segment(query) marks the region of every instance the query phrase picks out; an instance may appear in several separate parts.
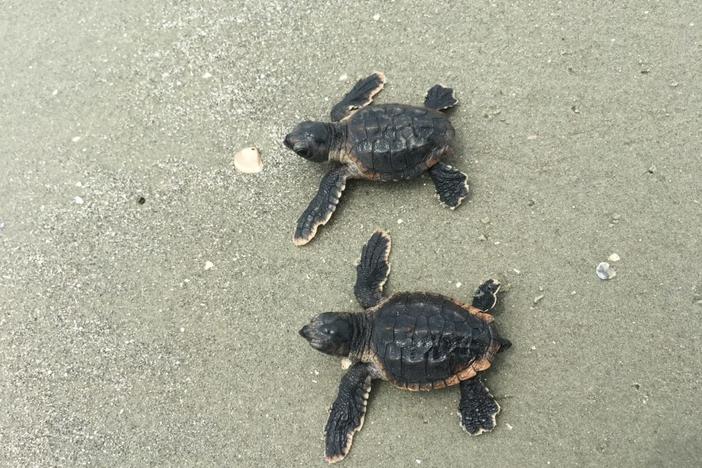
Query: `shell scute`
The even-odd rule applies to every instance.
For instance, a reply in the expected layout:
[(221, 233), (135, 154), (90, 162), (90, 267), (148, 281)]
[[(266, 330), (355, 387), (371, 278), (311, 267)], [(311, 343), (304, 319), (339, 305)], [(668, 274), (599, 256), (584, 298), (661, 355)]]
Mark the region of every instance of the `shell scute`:
[(403, 293), (392, 297), (376, 310), (371, 346), (377, 354), (379, 363), (390, 381), (403, 388), (425, 390), (454, 384), (471, 377), (488, 367), (494, 355), (494, 343), (492, 326), (448, 298), (442, 296), (414, 293)]
[(348, 150), (351, 158), (367, 177), (384, 180), (405, 179), (417, 176), (433, 164), (432, 158), (436, 158), (436, 152), (450, 145), (454, 131), (447, 117), (437, 112), (422, 108), (396, 104), (387, 104), (367, 107), (355, 113), (347, 123)]

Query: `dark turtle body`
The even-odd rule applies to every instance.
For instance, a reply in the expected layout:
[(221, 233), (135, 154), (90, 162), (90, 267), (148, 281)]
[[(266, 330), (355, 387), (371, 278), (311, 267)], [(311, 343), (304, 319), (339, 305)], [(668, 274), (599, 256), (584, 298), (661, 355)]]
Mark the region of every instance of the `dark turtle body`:
[(489, 368), (496, 352), (500, 347), (492, 316), (443, 296), (423, 293), (401, 293), (393, 296), (375, 310), (369, 312), (372, 323), (371, 344), (365, 355), (383, 371), (383, 377), (397, 386), (411, 390), (429, 390), (451, 386), (475, 376), (477, 372)]
[(338, 395), (332, 406), (325, 430), (326, 445), (325, 459), (331, 463), (343, 459), (350, 449), (354, 433), (362, 426), (372, 379), (386, 380), (403, 390), (426, 391), (458, 385), (461, 393), (459, 408), (460, 424), (471, 436), (490, 431), (495, 427), (499, 406), (477, 375), (491, 367), (497, 353), (509, 347), (511, 343), (500, 336), (494, 324), (493, 312), (500, 284), (490, 279), (478, 287), (470, 306), (441, 295), (425, 293), (399, 293), (387, 298), (382, 292), (389, 272), (390, 237), (378, 230), (364, 247), (357, 269), (357, 278), (354, 290), (357, 300), (366, 310), (362, 313), (346, 313), (326, 312), (315, 317), (299, 331), (312, 347), (322, 352), (347, 358), (351, 364), (339, 387)]
[(446, 153), (455, 134), (453, 127), (446, 115), (433, 109), (397, 104), (386, 104), (366, 107), (360, 110), (341, 123), (346, 125), (346, 143), (340, 153), (340, 161), (354, 165), (365, 178), (384, 181), (410, 179), (416, 177), (437, 163)]
[(458, 104), (451, 89), (436, 85), (429, 90), (422, 107), (398, 104), (369, 105), (386, 82), (382, 73), (375, 73), (356, 84), (331, 111), (332, 123), (307, 121), (299, 124), (284, 138), (284, 144), (304, 158), (316, 162), (333, 161), (333, 166), (323, 178), (317, 193), (299, 219), (293, 240), (296, 245), (304, 245), (314, 237), (319, 226), (326, 224), (334, 212), (349, 179), (364, 179), (376, 181), (396, 181), (414, 178), (428, 171), (434, 183), (440, 200), (451, 208), (457, 208), (468, 194), (467, 176), (441, 160), (452, 154), (451, 145), (455, 132), (446, 114), (441, 112)]

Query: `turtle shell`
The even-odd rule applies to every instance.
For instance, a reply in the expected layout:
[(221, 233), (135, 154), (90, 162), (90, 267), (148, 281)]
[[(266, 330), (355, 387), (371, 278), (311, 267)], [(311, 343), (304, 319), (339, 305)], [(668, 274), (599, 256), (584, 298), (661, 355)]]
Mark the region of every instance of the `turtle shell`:
[(473, 377), (477, 372), (488, 368), (499, 345), (495, 338), (497, 334), (492, 325), (492, 317), (487, 314), (469, 312), (469, 308), (444, 296), (421, 293), (401, 293), (393, 296), (375, 310), (370, 346), (376, 357), (376, 362), (388, 380), (398, 386), (412, 390), (429, 390), (453, 385)]
[(426, 108), (395, 104), (385, 104), (364, 107), (351, 116), (347, 121), (347, 149), (352, 159), (367, 177), (382, 180), (394, 180), (414, 178), (436, 163), (453, 139), (455, 132), (448, 118), (440, 112)]

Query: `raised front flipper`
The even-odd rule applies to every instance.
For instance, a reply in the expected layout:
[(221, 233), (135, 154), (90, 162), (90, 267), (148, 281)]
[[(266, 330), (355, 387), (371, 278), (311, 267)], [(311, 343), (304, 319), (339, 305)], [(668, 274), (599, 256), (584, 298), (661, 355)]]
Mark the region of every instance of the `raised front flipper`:
[(481, 381), (476, 377), (472, 379), (463, 381), (460, 384), (461, 397), (459, 406), (460, 426), (467, 432), (472, 435), (478, 435), (482, 433), (491, 431), (496, 425), (496, 416), (500, 409), (498, 404)]
[(491, 313), (496, 305), (497, 303), (497, 294), (500, 288), (500, 283), (492, 279), (489, 279), (479, 286), (475, 291), (472, 302), (472, 306), (484, 312)]
[(350, 115), (356, 110), (366, 106), (371, 103), (375, 95), (381, 91), (385, 83), (385, 77), (383, 73), (376, 72), (368, 77), (358, 81), (352, 89), (342, 99), (342, 100), (333, 107), (331, 113), (331, 120), (336, 122), (341, 120)]
[(347, 371), (340, 384), (337, 397), (331, 408), (329, 418), (325, 427), (325, 461), (332, 463), (342, 460), (348, 453), (351, 447), (354, 433), (360, 430), (363, 424), (367, 401), (371, 387), (371, 378), (368, 365), (363, 363), (356, 363)]
[(327, 223), (336, 209), (343, 191), (346, 185), (346, 181), (351, 175), (347, 166), (337, 166), (329, 171), (322, 179), (318, 192), (298, 220), (296, 230), (293, 239), (293, 244), (300, 246), (306, 244), (314, 237), (319, 226)]
[(469, 192), (469, 188), (466, 175), (447, 164), (440, 162), (430, 168), (429, 173), (435, 185), (436, 190), (440, 200), (453, 210), (460, 205), (463, 199), (467, 197)]
[(458, 100), (455, 98), (453, 89), (444, 87), (438, 84), (430, 88), (425, 98), (424, 104), (427, 108), (440, 111), (454, 107), (458, 104)]
[(354, 292), (359, 303), (365, 308), (373, 307), (378, 304), (383, 297), (383, 287), (389, 274), (390, 266), (388, 259), (391, 247), (391, 241), (389, 236), (385, 232), (378, 230), (371, 237), (365, 246), (363, 247), (360, 261), (357, 267), (357, 278), (354, 288)]

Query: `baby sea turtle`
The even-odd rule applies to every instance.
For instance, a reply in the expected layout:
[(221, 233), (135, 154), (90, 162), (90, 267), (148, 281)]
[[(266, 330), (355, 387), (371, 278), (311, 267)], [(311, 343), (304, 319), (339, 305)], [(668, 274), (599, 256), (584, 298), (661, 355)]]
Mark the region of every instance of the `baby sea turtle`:
[(284, 144), (304, 158), (314, 162), (332, 161), (336, 163), (322, 179), (318, 192), (299, 219), (293, 240), (296, 245), (304, 245), (314, 237), (319, 226), (327, 223), (337, 206), (348, 179), (358, 178), (379, 181), (395, 181), (415, 178), (428, 170), (441, 201), (455, 209), (468, 194), (467, 175), (440, 161), (453, 153), (450, 145), (455, 133), (454, 129), (443, 111), (457, 105), (452, 89), (436, 85), (429, 90), (422, 107), (397, 104), (368, 105), (384, 86), (385, 78), (382, 73), (375, 73), (356, 84), (331, 111), (331, 123), (306, 121), (299, 124), (285, 137)]
[(459, 384), (461, 393), (459, 408), (460, 424), (471, 436), (494, 429), (499, 406), (476, 374), (489, 368), (496, 354), (512, 345), (509, 341), (500, 337), (493, 322), (492, 312), (497, 302), (498, 282), (489, 279), (477, 289), (470, 306), (438, 294), (420, 293), (398, 293), (386, 298), (382, 292), (389, 272), (390, 239), (383, 231), (376, 231), (362, 250), (354, 291), (358, 301), (366, 310), (362, 313), (324, 312), (314, 318), (298, 332), (316, 349), (324, 353), (348, 358), (352, 364), (342, 379), (325, 428), (325, 460), (332, 463), (343, 459), (350, 449), (354, 433), (362, 427), (372, 379), (385, 380), (402, 389), (422, 392)]

